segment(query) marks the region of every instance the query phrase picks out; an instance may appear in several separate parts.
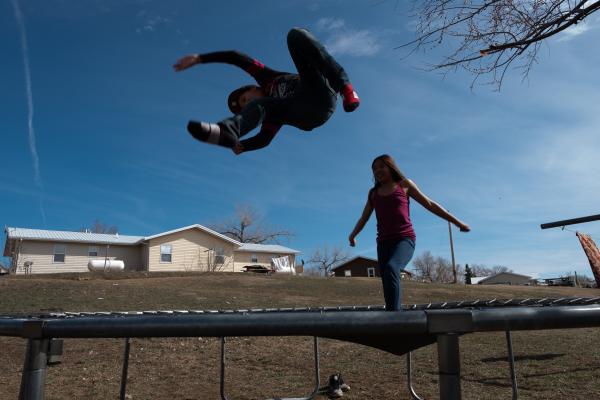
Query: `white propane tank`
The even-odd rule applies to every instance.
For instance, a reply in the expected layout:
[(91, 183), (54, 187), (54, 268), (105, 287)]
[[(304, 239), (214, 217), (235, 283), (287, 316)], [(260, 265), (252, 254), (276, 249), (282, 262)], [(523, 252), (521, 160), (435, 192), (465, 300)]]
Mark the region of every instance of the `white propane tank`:
[(88, 265), (88, 269), (93, 272), (109, 272), (124, 271), (124, 263), (122, 260), (108, 259), (95, 259), (93, 260), (89, 260)]

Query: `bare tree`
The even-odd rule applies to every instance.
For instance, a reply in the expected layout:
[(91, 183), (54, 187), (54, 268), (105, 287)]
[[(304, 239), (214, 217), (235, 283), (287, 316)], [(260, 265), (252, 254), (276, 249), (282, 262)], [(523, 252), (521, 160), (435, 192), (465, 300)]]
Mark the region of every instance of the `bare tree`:
[(288, 239), (293, 235), (291, 231), (276, 228), (265, 222), (263, 216), (255, 209), (251, 206), (247, 205), (236, 205), (235, 216), (223, 222), (210, 225), (210, 228), (242, 243), (266, 244), (269, 243), (279, 243), (282, 238)]
[(471, 270), (475, 277), (480, 277), (489, 276), (504, 272), (513, 272), (513, 270), (505, 266), (499, 265), (494, 266), (490, 268), (485, 265), (481, 264), (471, 264)]
[(508, 267), (500, 265), (496, 265), (491, 268), (491, 271), (492, 275), (495, 274), (507, 272), (513, 272), (511, 268), (510, 270)]
[[(451, 261), (442, 257), (434, 257), (429, 250), (425, 251), (414, 259), (413, 264), (416, 274), (416, 279), (418, 280), (439, 283), (454, 283), (454, 275)], [(456, 265), (457, 273), (457, 280), (462, 282), (463, 267), (460, 265)]]
[(10, 273), (16, 273), (18, 268), (21, 253), (21, 249), (23, 245), (22, 239), (17, 240), (11, 241), (9, 247), (10, 267)]
[(206, 257), (205, 255), (203, 266), (207, 272), (217, 272), (222, 270), (232, 261), (223, 253), (222, 249), (214, 249), (212, 248), (205, 251)]
[(447, 283), (454, 282), (454, 276), (451, 262), (443, 257), (436, 257), (435, 262), (435, 282), (443, 283)]
[(506, 71), (512, 63), (520, 59), (521, 63), (515, 66), (522, 68), (523, 80), (527, 77), (532, 66), (537, 60), (537, 55), (543, 40), (555, 35), (583, 21), (590, 15), (600, 9), (600, 0), (413, 0), (412, 16), (416, 19), (416, 39), (401, 46), (417, 50), (428, 51), (443, 45), (450, 49), (441, 62), (429, 66), (431, 70), (449, 71), (463, 68), (474, 75), (471, 88), (483, 74), (490, 77), (488, 83), (500, 88)]
[(420, 256), (416, 257), (413, 261), (413, 265), (416, 271), (417, 279), (432, 282), (434, 282), (435, 272), (435, 259), (429, 250), (425, 250)]
[(335, 246), (332, 248), (327, 247), (329, 246), (324, 246), (315, 250), (314, 250), (309, 259), (309, 263), (313, 265), (321, 271), (323, 271), (323, 275), (327, 277), (330, 276), (332, 267), (336, 265), (349, 259), (349, 253), (340, 246)]
[(104, 234), (114, 234), (118, 233), (118, 227), (114, 225), (109, 225), (102, 222), (98, 219), (95, 219), (94, 223), (89, 227), (80, 228), (80, 232), (101, 233)]

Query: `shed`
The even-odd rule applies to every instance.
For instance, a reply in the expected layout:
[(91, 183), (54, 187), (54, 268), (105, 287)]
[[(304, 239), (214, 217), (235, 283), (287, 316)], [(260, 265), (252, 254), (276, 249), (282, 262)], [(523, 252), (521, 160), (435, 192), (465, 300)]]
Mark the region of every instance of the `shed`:
[(484, 278), (484, 279), (479, 280), (477, 284), (484, 285), (500, 284), (509, 285), (530, 285), (531, 283), (532, 277), (511, 272), (502, 272)]

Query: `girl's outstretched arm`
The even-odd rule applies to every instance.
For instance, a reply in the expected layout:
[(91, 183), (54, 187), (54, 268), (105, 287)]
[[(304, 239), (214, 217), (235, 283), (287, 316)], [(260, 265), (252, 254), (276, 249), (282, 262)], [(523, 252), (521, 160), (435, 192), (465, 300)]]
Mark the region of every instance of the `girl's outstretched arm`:
[(353, 230), (349, 236), (349, 242), (350, 246), (354, 247), (356, 243), (355, 238), (360, 232), (362, 230), (369, 219), (373, 211), (373, 207), (370, 200), (371, 192), (369, 192), (369, 197), (361, 215)]
[(447, 211), (436, 202), (429, 198), (423, 193), (419, 189), (414, 182), (407, 178), (405, 181), (408, 188), (408, 195), (413, 198), (425, 208), (432, 213), (452, 223), (458, 227), (461, 231), (466, 232), (470, 231), (470, 227), (455, 217)]

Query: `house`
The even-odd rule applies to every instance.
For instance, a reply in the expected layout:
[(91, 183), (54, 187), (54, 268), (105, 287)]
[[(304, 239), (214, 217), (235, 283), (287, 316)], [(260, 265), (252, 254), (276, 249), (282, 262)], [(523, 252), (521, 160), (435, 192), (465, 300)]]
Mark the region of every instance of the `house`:
[(120, 260), (124, 262), (126, 271), (220, 271), (241, 272), (246, 264), (270, 266), (272, 258), (288, 256), (290, 264), (294, 265), (296, 255), (299, 251), (278, 245), (261, 245), (241, 243), (199, 224), (192, 225), (149, 236), (133, 236), (114, 234), (103, 234), (84, 232), (56, 231), (21, 228), (5, 228), (6, 240), (4, 250), (4, 256), (12, 258), (11, 271), (18, 274), (33, 273), (86, 272), (89, 260)]
[(6, 266), (1, 262), (0, 263), (0, 275), (5, 275), (9, 274), (9, 268)]
[[(333, 267), (331, 271), (333, 276), (338, 277), (381, 277), (378, 264), (376, 259), (361, 256), (357, 256), (349, 260), (339, 264), (337, 266)], [(408, 271), (401, 272), (401, 279), (411, 275)]]
[[(491, 285), (495, 284), (514, 285), (530, 285), (533, 279), (529, 276), (518, 274), (510, 272), (502, 272), (484, 278), (476, 281), (478, 285)], [(475, 278), (471, 278), (473, 283), (473, 279)]]

